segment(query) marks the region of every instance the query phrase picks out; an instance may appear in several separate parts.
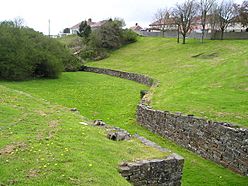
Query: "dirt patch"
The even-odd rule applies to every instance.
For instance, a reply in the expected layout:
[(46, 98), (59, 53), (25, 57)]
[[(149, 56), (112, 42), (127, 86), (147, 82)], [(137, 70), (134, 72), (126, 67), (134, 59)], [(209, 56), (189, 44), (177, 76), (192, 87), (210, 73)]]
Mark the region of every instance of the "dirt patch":
[(6, 184), (4, 184), (0, 182), (0, 186), (5, 186), (14, 185), (18, 183), (18, 181), (16, 180), (8, 180)]
[(70, 182), (74, 185), (81, 185), (80, 182), (81, 181), (77, 178), (69, 177)]
[(45, 140), (49, 140), (56, 134), (57, 130), (51, 130), (49, 131), (42, 131), (38, 133), (36, 138), (38, 141)]
[(209, 53), (209, 54), (202, 53), (195, 55), (192, 56), (192, 58), (208, 59), (212, 59), (218, 57), (218, 54), (214, 52), (213, 53)]
[(196, 58), (201, 56), (205, 53), (201, 53), (193, 56), (191, 57)]
[(47, 128), (43, 130), (38, 132), (37, 136), (37, 140), (39, 140), (39, 141), (44, 139), (48, 140), (52, 138), (56, 133), (58, 131), (59, 121), (57, 120), (52, 120), (48, 122), (48, 128)]
[(41, 116), (46, 116), (47, 115), (44, 111), (40, 110), (36, 110), (35, 112)]
[(56, 128), (59, 124), (58, 120), (53, 120), (49, 122), (49, 127), (52, 128)]
[(24, 150), (28, 147), (27, 146), (26, 144), (22, 142), (17, 142), (19, 143), (15, 143), (8, 145), (7, 144), (4, 148), (0, 149), (0, 155), (8, 155), (17, 150)]
[(36, 137), (38, 141), (40, 141), (44, 139), (44, 135), (42, 134), (45, 132), (38, 132), (37, 137)]
[(40, 172), (41, 171), (36, 169), (32, 169), (28, 171), (30, 172), (27, 173), (27, 178), (33, 178), (38, 176)]

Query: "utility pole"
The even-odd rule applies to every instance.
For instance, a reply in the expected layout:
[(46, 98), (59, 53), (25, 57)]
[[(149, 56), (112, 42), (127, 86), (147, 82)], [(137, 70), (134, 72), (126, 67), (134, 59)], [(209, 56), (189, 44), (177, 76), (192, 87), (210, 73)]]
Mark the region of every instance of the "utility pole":
[(48, 26), (48, 35), (50, 39), (50, 18), (48, 21), (49, 25)]

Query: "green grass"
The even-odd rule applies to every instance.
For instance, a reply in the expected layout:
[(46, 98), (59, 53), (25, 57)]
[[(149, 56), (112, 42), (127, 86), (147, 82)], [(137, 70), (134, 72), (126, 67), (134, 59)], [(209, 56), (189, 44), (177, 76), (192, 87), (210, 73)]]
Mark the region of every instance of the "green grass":
[[(2, 82), (2, 84), (12, 88), (28, 92), (46, 99), (55, 103), (63, 105), (72, 108), (77, 108), (81, 114), (92, 120), (104, 118), (107, 123), (115, 123), (119, 125), (123, 125), (131, 120), (133, 121), (135, 117), (135, 109), (140, 99), (139, 95), (141, 90), (149, 88), (145, 86), (137, 83), (103, 75), (97, 75), (90, 73), (75, 72), (71, 73), (64, 73), (60, 79), (42, 80), (37, 80), (22, 82), (14, 82), (10, 83), (6, 82)], [(128, 109), (123, 109), (124, 106)]]
[[(81, 114), (91, 119), (102, 119), (112, 125), (121, 127), (132, 133), (137, 133), (181, 155), (185, 158), (185, 165), (183, 175), (183, 185), (197, 186), (202, 185), (238, 185), (243, 186), (247, 185), (248, 179), (232, 172), (210, 161), (206, 160), (183, 148), (179, 147), (173, 143), (154, 134), (144, 129), (135, 122), (135, 108), (139, 100), (139, 90), (149, 88), (134, 82), (113, 77), (91, 73), (86, 73), (78, 72), (76, 73), (64, 73), (60, 79), (52, 80), (36, 80), (24, 82), (0, 82), (4, 86), (13, 89), (24, 91), (34, 96), (48, 100), (47, 105), (59, 105), (69, 107), (67, 108), (75, 107), (79, 110)], [(65, 118), (67, 125), (66, 124), (64, 135), (57, 135), (62, 151), (56, 150), (59, 156), (63, 150), (69, 146), (66, 139), (73, 141), (75, 149), (78, 149), (73, 154), (73, 163), (67, 163), (71, 165), (67, 173), (66, 167), (69, 166), (61, 164), (57, 170), (61, 175), (61, 170), (67, 174), (61, 182), (68, 181), (64, 183), (72, 184), (69, 177), (80, 179), (80, 184), (105, 185), (124, 185), (128, 183), (122, 180), (116, 171), (117, 162), (122, 155), (118, 153), (129, 147), (119, 147), (115, 146), (116, 149), (112, 149), (108, 144), (113, 142), (106, 140), (103, 134), (98, 140), (98, 135), (93, 143), (88, 141), (94, 133), (88, 127), (84, 134), (88, 134), (86, 139), (82, 141), (82, 136), (80, 136), (82, 126), (78, 125), (78, 121), (74, 122), (74, 119), (68, 120)], [(9, 117), (6, 121), (12, 123), (14, 108), (10, 108), (2, 114), (8, 113)], [(85, 155), (81, 161), (81, 148), (76, 148), (82, 142)], [(23, 102), (28, 105), (30, 104), (30, 111), (34, 100), (24, 100)], [(102, 169), (98, 167), (100, 160), (107, 169), (101, 172)], [(46, 184), (51, 177), (46, 178), (42, 177), (39, 181), (44, 179)], [(21, 112), (17, 112), (15, 119), (23, 115)], [(81, 166), (76, 166), (78, 162), (87, 162)], [(58, 117), (66, 117), (63, 111)], [(50, 169), (49, 173), (54, 175), (54, 169)], [(105, 151), (104, 157), (98, 152)], [(56, 175), (57, 181), (61, 179), (61, 176)], [(49, 108), (45, 104), (44, 112)], [(86, 176), (79, 173), (86, 171)], [(9, 139), (8, 143), (17, 140)], [(114, 162), (108, 163), (112, 157)], [(55, 115), (53, 119), (57, 119), (58, 115)], [(69, 132), (71, 127), (73, 127), (73, 131)], [(68, 113), (68, 117), (72, 117), (71, 114)], [(87, 166), (90, 164), (94, 165), (91, 167)], [(72, 166), (76, 167), (74, 172)], [(88, 143), (88, 148), (84, 147)], [(68, 133), (72, 135), (67, 137)], [(94, 182), (90, 182), (92, 178)], [(19, 98), (19, 95), (14, 96)], [(74, 135), (78, 137), (73, 138)]]
[[(166, 154), (145, 146), (135, 139), (128, 141), (117, 142), (106, 139), (106, 131), (100, 128), (91, 126), (86, 126), (79, 123), (86, 120), (78, 113), (72, 113), (69, 108), (55, 104), (38, 97), (0, 85), (0, 140), (0, 185), (97, 185), (130, 185), (127, 181), (121, 177), (117, 170), (119, 162), (126, 161), (132, 161), (138, 159), (145, 159), (159, 157), (164, 157)], [(32, 83), (29, 86), (35, 88)]]
[(203, 45), (197, 40), (189, 40), (187, 45), (176, 44), (175, 39), (157, 38), (140, 38), (138, 42), (134, 43), (112, 53), (110, 57), (102, 61), (89, 63), (88, 65), (144, 74), (148, 75), (160, 81), (160, 86), (156, 88), (152, 98), (152, 105), (155, 109), (168, 110), (174, 112), (181, 112), (185, 114), (193, 114), (197, 116), (219, 121), (223, 121), (235, 123), (244, 126), (248, 126), (248, 40), (230, 41), (214, 41), (206, 40)]

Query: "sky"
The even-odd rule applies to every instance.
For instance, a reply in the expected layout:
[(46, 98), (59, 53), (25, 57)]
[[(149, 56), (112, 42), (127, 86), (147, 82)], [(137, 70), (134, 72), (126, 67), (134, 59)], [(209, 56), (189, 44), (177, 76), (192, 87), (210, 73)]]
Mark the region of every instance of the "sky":
[[(48, 34), (48, 21), (50, 18), (50, 27), (52, 35), (56, 35), (65, 28), (71, 27), (80, 22), (89, 18), (93, 21), (99, 21), (110, 18), (124, 18), (127, 27), (133, 26), (136, 22), (143, 27), (147, 27), (154, 19), (154, 15), (159, 8), (171, 7), (177, 3), (183, 2), (184, 0), (171, 1), (167, 0), (63, 0), (0, 0), (0, 21), (9, 20), (19, 17), (23, 19), (26, 26), (33, 28), (37, 31), (43, 32), (44, 34)], [(235, 2), (239, 3), (243, 0), (235, 0)]]

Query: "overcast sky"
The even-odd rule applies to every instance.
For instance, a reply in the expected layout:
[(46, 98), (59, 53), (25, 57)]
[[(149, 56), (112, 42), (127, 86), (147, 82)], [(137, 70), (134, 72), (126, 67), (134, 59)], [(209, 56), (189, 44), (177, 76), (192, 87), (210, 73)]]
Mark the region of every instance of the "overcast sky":
[[(154, 19), (154, 14), (158, 8), (170, 7), (174, 5), (178, 2), (182, 2), (184, 0), (171, 1), (167, 0), (1, 0), (0, 9), (0, 21), (7, 20), (12, 20), (17, 17), (22, 17), (25, 21), (25, 25), (34, 28), (35, 30), (43, 32), (44, 34), (48, 34), (48, 21), (50, 18), (51, 24), (51, 34), (57, 34), (65, 28), (67, 27), (71, 27), (81, 21), (90, 18), (94, 21), (98, 21), (109, 18), (113, 18), (117, 17), (122, 18), (125, 20), (127, 26), (129, 27), (133, 25), (137, 22), (143, 27), (147, 27)], [(235, 0), (235, 2), (242, 2), (242, 0)]]

